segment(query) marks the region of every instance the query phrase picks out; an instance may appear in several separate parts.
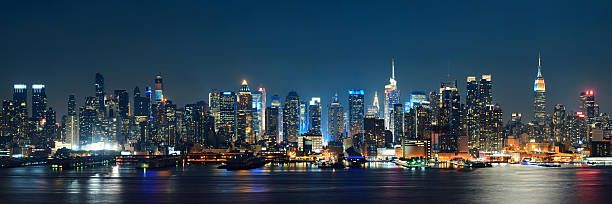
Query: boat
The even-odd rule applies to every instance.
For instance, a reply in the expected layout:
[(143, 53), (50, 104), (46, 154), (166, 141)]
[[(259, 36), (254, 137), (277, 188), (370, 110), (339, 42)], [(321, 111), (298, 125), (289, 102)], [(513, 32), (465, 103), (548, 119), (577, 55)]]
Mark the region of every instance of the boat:
[(259, 168), (265, 165), (267, 162), (264, 158), (258, 157), (251, 154), (249, 154), (233, 159), (229, 160), (227, 163), (218, 167), (219, 169), (236, 170), (247, 170), (252, 169)]
[(483, 162), (471, 162), (467, 163), (467, 166), (473, 168), (481, 168), (492, 167), (492, 164)]
[(325, 162), (320, 164), (319, 163), (318, 168), (325, 169), (340, 169), (345, 168), (345, 165), (341, 163), (325, 163)]

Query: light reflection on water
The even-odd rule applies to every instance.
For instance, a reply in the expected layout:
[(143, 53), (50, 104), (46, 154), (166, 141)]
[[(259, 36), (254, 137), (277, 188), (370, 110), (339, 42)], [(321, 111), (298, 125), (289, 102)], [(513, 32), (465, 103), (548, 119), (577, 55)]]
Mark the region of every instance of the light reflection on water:
[(165, 202), (172, 203), (192, 201), (196, 198), (200, 201), (216, 202), (231, 201), (259, 203), (287, 201), (296, 202), (334, 202), (338, 203), (353, 202), (409, 202), (498, 203), (603, 203), (611, 199), (612, 193), (612, 169), (564, 168), (546, 168), (534, 166), (506, 165), (497, 165), (493, 168), (473, 169), (431, 169), (417, 168), (409, 169), (397, 166), (391, 163), (368, 163), (365, 169), (318, 169), (315, 165), (307, 163), (291, 163), (289, 164), (269, 164), (259, 169), (239, 171), (230, 171), (219, 169), (214, 165), (203, 166), (191, 165), (152, 170), (126, 169), (115, 166), (105, 166), (72, 170), (61, 170), (44, 167), (32, 167), (0, 169), (0, 203), (42, 202), (46, 203), (119, 202)]

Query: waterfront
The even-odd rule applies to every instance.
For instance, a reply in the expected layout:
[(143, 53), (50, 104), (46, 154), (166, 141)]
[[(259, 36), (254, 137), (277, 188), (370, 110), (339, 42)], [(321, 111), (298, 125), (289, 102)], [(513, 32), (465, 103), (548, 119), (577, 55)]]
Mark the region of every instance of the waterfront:
[(67, 203), (96, 202), (177, 203), (181, 202), (218, 203), (231, 201), (253, 203), (308, 202), (312, 203), (377, 202), (404, 203), (408, 202), (499, 203), (604, 203), (612, 198), (612, 169), (574, 168), (549, 168), (533, 166), (505, 165), (479, 169), (405, 169), (390, 163), (369, 163), (370, 168), (358, 169), (320, 169), (305, 163), (284, 165), (267, 165), (263, 168), (247, 171), (228, 171), (221, 169), (216, 169), (216, 165), (204, 166), (187, 166), (150, 170), (121, 169), (115, 166), (104, 166), (74, 170), (60, 170), (47, 167), (27, 167), (0, 169), (0, 197), (3, 203)]

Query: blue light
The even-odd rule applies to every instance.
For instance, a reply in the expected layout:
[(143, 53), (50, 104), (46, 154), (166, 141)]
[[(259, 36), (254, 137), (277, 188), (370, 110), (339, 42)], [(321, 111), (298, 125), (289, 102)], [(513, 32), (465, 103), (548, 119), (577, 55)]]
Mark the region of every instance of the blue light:
[(349, 91), (349, 95), (364, 95), (364, 91), (363, 89), (357, 90), (350, 89)]

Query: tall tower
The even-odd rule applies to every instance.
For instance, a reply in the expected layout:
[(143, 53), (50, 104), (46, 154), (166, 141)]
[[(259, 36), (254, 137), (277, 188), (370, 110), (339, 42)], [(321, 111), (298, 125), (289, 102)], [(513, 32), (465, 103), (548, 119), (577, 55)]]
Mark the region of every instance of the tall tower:
[(252, 91), (252, 101), (253, 123), (253, 128), (255, 136), (259, 139), (262, 139), (265, 133), (266, 109), (266, 95), (265, 88), (261, 87), (254, 91)]
[(47, 99), (45, 91), (45, 85), (39, 84), (33, 84), (32, 87), (32, 117), (38, 120), (45, 118), (45, 111), (47, 107)]
[(309, 131), (311, 131), (316, 134), (321, 134), (321, 107), (320, 100), (322, 100), (318, 97), (312, 97), (309, 103), (309, 112), (308, 110), (309, 116)]
[(338, 95), (336, 94), (328, 108), (328, 116), (329, 114), (328, 121), (328, 141), (336, 141), (340, 140), (344, 133), (344, 111), (342, 106), (339, 102), (338, 99)]
[(290, 142), (297, 142), (297, 138), (299, 133), (299, 117), (300, 103), (298, 94), (294, 91), (290, 91), (285, 99), (285, 103), (282, 112), (283, 110), (282, 122), (283, 140)]
[(397, 88), (397, 82), (395, 79), (395, 75), (394, 58), (392, 58), (392, 75), (390, 79), (389, 80), (389, 84), (385, 85), (385, 94), (384, 109), (384, 113), (385, 129), (389, 129), (392, 133), (393, 131), (393, 125), (391, 125), (391, 117), (393, 109), (394, 104), (402, 103), (400, 101), (400, 92)]
[(373, 104), (367, 108), (367, 112), (366, 116), (369, 117), (379, 118), (380, 117), (379, 110), (380, 110), (378, 96), (377, 91), (375, 91), (373, 102)]
[(598, 115), (595, 110), (596, 108), (594, 91), (592, 90), (586, 90), (586, 91), (580, 93), (580, 110), (585, 116), (585, 118), (587, 125), (591, 125), (595, 121), (595, 117), (599, 116)]
[(545, 84), (544, 79), (541, 72), (541, 58), (539, 54), (538, 59), (538, 69), (537, 78), (535, 79), (534, 86), (534, 121), (541, 125), (545, 124), (546, 110), (546, 95)]
[(241, 87), (238, 94), (237, 109), (237, 131), (236, 133), (238, 142), (243, 143), (249, 144), (253, 144), (258, 141), (256, 141), (253, 132), (253, 112), (252, 108), (253, 102), (251, 92), (249, 88), (246, 80), (243, 80)]
[[(349, 95), (349, 116), (348, 114), (349, 120), (349, 138), (363, 133), (364, 108), (364, 89), (358, 90), (354, 90), (352, 89), (348, 91)], [(359, 137), (358, 139), (363, 139)]]
[(98, 115), (102, 115), (106, 112), (105, 107), (105, 93), (104, 82), (104, 78), (100, 73), (96, 73), (95, 76), (95, 96), (96, 108), (98, 111)]
[(224, 145), (230, 144), (228, 142), (234, 141), (236, 130), (236, 100), (237, 100), (235, 92), (227, 91), (219, 93), (219, 118), (215, 120), (217, 130), (218, 134), (223, 138), (220, 138), (220, 143)]
[(154, 88), (155, 88), (154, 93), (155, 91), (155, 102), (156, 104), (161, 102), (162, 101), (164, 97), (163, 96), (163, 82), (161, 74), (157, 74), (159, 75), (156, 75)]
[(78, 127), (79, 127), (77, 110), (76, 107), (76, 99), (74, 94), (71, 94), (68, 99), (67, 107), (68, 109), (68, 114), (66, 124), (65, 135), (64, 142), (69, 143), (70, 143), (71, 149), (75, 149), (78, 147), (79, 143), (79, 131)]

